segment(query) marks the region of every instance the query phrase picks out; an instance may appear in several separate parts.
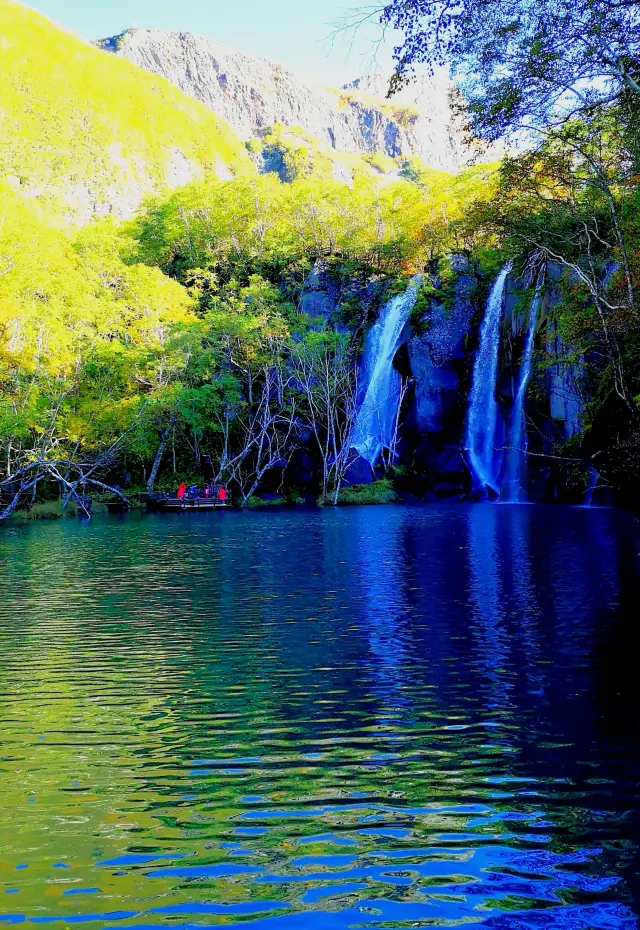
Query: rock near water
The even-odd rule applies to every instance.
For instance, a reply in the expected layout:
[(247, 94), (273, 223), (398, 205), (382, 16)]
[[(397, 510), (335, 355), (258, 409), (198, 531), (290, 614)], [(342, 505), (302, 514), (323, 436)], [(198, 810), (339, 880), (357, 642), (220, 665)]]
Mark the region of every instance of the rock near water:
[(207, 38), (183, 32), (171, 33), (140, 29), (133, 29), (99, 43), (105, 49), (128, 59), (136, 65), (165, 78), (188, 95), (202, 102), (223, 119), (245, 140), (260, 136), (276, 124), (300, 128), (331, 149), (351, 154), (418, 157), (429, 167), (450, 171), (458, 171), (467, 158), (460, 130), (456, 128), (448, 100), (451, 84), (445, 76), (424, 77), (411, 84), (390, 100), (386, 99), (387, 83), (382, 76), (371, 76), (359, 79), (339, 90), (329, 90), (307, 84), (291, 70), (268, 60), (229, 49)]

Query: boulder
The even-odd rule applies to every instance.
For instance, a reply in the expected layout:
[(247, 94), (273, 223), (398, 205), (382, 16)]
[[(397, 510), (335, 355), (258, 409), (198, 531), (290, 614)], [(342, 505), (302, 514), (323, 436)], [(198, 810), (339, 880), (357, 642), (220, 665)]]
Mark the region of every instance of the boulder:
[(349, 466), (345, 475), (345, 485), (362, 485), (369, 484), (376, 480), (378, 476), (376, 475), (369, 462), (359, 455)]

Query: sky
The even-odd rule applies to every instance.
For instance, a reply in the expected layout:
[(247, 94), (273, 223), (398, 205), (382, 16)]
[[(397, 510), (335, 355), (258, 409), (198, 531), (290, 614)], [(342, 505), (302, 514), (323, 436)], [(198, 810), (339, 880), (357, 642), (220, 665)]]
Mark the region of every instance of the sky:
[(177, 31), (196, 32), (236, 49), (270, 58), (294, 69), (308, 80), (336, 87), (372, 70), (390, 71), (392, 42), (390, 37), (378, 48), (379, 26), (371, 24), (348, 34), (336, 34), (336, 27), (376, 4), (374, 0), (27, 0), (29, 6), (43, 13), (59, 24), (89, 39), (101, 38), (117, 34), (130, 26)]

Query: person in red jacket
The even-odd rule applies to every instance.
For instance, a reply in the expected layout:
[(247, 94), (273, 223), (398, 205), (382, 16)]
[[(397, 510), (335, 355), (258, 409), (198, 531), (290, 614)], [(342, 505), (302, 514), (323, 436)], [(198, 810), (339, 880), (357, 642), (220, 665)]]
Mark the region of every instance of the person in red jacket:
[(220, 503), (226, 504), (227, 500), (227, 492), (226, 488), (222, 487), (219, 490), (219, 495), (218, 493)]
[(179, 486), (177, 493), (177, 498), (180, 500), (184, 500), (186, 495), (187, 487), (186, 483), (182, 482)]

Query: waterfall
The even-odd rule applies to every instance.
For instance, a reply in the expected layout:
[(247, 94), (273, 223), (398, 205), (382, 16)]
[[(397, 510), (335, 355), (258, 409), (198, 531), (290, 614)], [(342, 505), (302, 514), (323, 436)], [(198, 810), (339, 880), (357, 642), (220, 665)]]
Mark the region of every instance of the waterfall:
[(542, 300), (542, 290), (544, 282), (544, 268), (538, 276), (535, 292), (530, 308), (527, 337), (521, 364), (520, 374), (508, 431), (508, 454), (506, 478), (501, 489), (501, 497), (510, 502), (521, 501), (523, 467), (526, 463), (526, 426), (525, 405), (527, 390), (531, 375), (538, 321)]
[(419, 274), (412, 279), (405, 293), (396, 296), (387, 303), (378, 320), (370, 329), (365, 341), (361, 369), (364, 392), (362, 402), (356, 418), (352, 441), (352, 445), (364, 459), (374, 466), (385, 448), (390, 448), (393, 442), (401, 395), (401, 379), (392, 364), (401, 342), (402, 334), (416, 300), (421, 278)]
[(589, 466), (587, 480), (587, 485), (583, 502), (584, 506), (589, 507), (593, 506), (593, 500), (594, 494), (600, 479), (600, 475), (592, 463)]
[(500, 271), (489, 296), (481, 329), (479, 350), (475, 361), (466, 429), (466, 446), (473, 475), (482, 489), (491, 490), (498, 494), (498, 475), (500, 464), (500, 455), (496, 453), (498, 421), (498, 406), (495, 395), (498, 372), (498, 361), (500, 342), (500, 332), (507, 275), (512, 267), (508, 263)]

